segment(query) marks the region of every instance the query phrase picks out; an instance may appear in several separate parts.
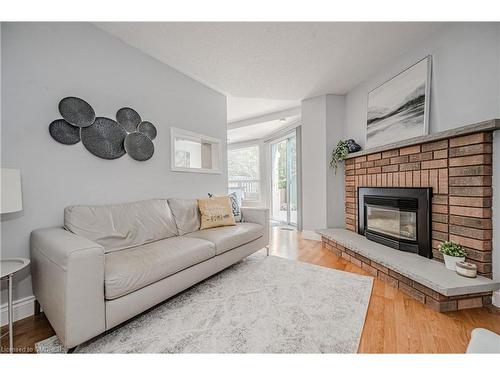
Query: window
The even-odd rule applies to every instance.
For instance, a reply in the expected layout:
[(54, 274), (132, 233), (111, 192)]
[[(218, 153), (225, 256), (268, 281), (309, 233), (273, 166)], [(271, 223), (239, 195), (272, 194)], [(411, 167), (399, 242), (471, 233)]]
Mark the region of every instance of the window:
[(221, 148), (219, 139), (191, 132), (186, 130), (171, 128), (171, 162), (173, 171), (209, 173), (220, 173), (219, 165)]
[(259, 170), (260, 166), (259, 159), (259, 146), (257, 145), (232, 149), (228, 151), (228, 184), (229, 192), (235, 192), (245, 200), (248, 201), (260, 201), (260, 175)]

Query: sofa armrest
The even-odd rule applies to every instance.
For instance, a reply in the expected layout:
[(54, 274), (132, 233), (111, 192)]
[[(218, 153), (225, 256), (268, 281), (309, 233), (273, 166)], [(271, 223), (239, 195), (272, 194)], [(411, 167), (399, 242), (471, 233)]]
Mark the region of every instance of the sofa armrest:
[(257, 207), (241, 207), (242, 219), (243, 222), (248, 222), (260, 224), (269, 226), (269, 209), (265, 208)]
[(35, 230), (31, 234), (30, 242), (31, 260), (31, 269), (34, 295), (42, 307), (47, 317), (62, 343), (67, 348), (72, 348), (105, 331), (104, 271), (104, 250), (102, 246), (94, 242), (76, 235), (62, 228), (58, 227)]
[(264, 237), (266, 241), (266, 247), (269, 243), (269, 232), (270, 228), (269, 221), (269, 209), (265, 208), (253, 207), (241, 207), (242, 219), (243, 222), (249, 222), (259, 224), (264, 227)]

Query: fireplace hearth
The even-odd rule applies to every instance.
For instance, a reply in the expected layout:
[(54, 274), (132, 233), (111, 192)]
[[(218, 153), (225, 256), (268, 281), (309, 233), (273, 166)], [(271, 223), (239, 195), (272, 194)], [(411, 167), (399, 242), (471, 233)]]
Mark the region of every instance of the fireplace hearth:
[(359, 187), (358, 192), (358, 233), (371, 240), (402, 251), (415, 253), (427, 258), (432, 258), (431, 237), (431, 208), (432, 188), (386, 188), (382, 187), (372, 188)]

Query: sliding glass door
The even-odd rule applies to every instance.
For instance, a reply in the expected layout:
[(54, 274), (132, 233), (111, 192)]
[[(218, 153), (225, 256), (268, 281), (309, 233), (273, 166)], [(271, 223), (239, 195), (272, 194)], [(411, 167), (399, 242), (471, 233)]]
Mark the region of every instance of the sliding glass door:
[(272, 220), (285, 224), (297, 225), (297, 166), (296, 135), (294, 130), (293, 132), (271, 144), (271, 212)]

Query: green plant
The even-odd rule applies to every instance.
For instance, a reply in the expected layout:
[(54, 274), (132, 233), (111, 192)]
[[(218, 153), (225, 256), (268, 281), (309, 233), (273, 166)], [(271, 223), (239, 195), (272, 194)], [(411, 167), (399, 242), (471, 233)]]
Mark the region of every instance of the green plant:
[(336, 173), (338, 166), (338, 164), (344, 161), (348, 154), (348, 148), (347, 141), (340, 140), (337, 144), (337, 145), (332, 151), (330, 162), (330, 167), (335, 169), (335, 173)]
[(465, 249), (460, 245), (456, 243), (447, 241), (442, 243), (439, 246), (439, 250), (442, 254), (455, 257), (466, 257), (467, 253)]

